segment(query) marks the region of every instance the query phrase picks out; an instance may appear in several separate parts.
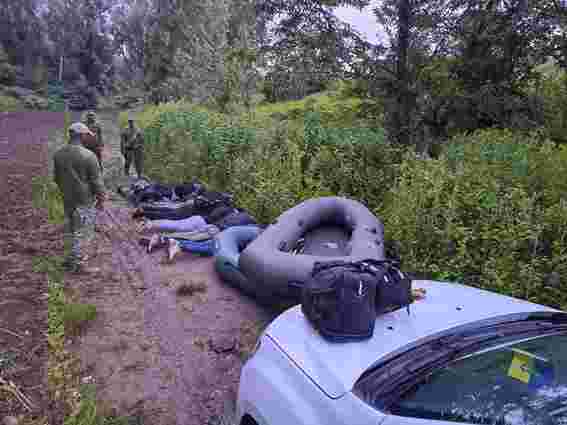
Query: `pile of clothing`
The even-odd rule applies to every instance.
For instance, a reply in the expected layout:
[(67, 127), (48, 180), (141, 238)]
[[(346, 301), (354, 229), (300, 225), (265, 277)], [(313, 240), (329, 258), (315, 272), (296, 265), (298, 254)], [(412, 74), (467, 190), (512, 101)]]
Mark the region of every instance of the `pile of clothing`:
[(125, 188), (120, 188), (119, 192), (128, 199), (131, 204), (135, 206), (139, 206), (157, 204), (173, 207), (188, 200), (193, 196), (197, 195), (205, 191), (205, 186), (196, 181), (189, 183), (174, 185), (167, 185), (159, 183), (153, 183), (145, 179), (139, 179)]
[(222, 230), (234, 226), (241, 225), (256, 224), (255, 219), (247, 212), (243, 208), (238, 208), (233, 205), (232, 200), (225, 197), (214, 192), (208, 192), (193, 197), (184, 202), (173, 205), (163, 202), (141, 205), (134, 213), (134, 218), (145, 218), (151, 220), (175, 220), (179, 221), (198, 216), (202, 217), (207, 223), (216, 225)]

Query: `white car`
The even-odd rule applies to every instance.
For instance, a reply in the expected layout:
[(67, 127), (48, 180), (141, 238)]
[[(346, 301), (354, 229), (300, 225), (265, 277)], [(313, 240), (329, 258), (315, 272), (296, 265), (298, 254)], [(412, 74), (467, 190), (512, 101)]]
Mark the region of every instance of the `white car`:
[(413, 287), (426, 289), (425, 298), (411, 304), (409, 316), (405, 308), (377, 317), (373, 338), (362, 342), (335, 343), (324, 340), (304, 317), (299, 305), (287, 310), (272, 322), (260, 338), (253, 354), (242, 369), (237, 402), (237, 425), (447, 425), (452, 424), (567, 425), (567, 313), (502, 295), (458, 284), (432, 281), (413, 281)]

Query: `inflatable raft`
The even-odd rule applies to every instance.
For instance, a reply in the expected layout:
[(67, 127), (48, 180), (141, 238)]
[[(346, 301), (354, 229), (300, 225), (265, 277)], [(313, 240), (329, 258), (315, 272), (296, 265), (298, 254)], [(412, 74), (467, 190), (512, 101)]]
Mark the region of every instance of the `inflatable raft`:
[(240, 272), (254, 283), (250, 286), (261, 299), (270, 298), (275, 301), (283, 299), (299, 300), (302, 287), (309, 277), (315, 262), (336, 260), (353, 261), (368, 259), (385, 260), (383, 224), (361, 202), (341, 197), (322, 197), (308, 200), (284, 212), (279, 218), (248, 245), (240, 255), (238, 262)]
[(256, 289), (255, 284), (242, 273), (239, 268), (239, 260), (240, 252), (262, 232), (262, 228), (254, 225), (246, 225), (244, 226), (236, 226), (228, 228), (215, 236), (216, 251), (215, 260), (215, 269), (223, 281), (241, 290), (245, 293), (252, 296), (256, 295)]

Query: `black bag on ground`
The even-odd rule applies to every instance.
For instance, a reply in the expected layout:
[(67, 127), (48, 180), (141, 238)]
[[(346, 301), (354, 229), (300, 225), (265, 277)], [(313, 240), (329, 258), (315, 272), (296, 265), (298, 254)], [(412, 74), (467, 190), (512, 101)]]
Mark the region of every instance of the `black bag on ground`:
[(146, 187), (136, 194), (136, 204), (146, 203), (157, 202), (164, 200), (169, 200), (172, 198), (173, 192), (171, 188), (165, 185), (156, 183)]
[(205, 192), (205, 186), (201, 183), (196, 180), (192, 181), (194, 182), (182, 184), (174, 186), (173, 190), (176, 196), (181, 199), (185, 200), (192, 196), (196, 196), (201, 194)]
[(411, 280), (404, 275), (393, 261), (369, 260), (354, 262), (335, 261), (315, 263), (311, 278), (302, 288), (301, 301), (303, 313), (311, 323), (326, 339), (336, 342), (343, 342), (361, 340), (372, 337), (377, 315), (407, 307), (411, 304)]
[(214, 209), (220, 206), (227, 206), (231, 207), (233, 204), (233, 200), (231, 195), (227, 193), (210, 191), (205, 191), (195, 197), (195, 215), (200, 215), (204, 217), (208, 216)]
[(226, 205), (220, 205), (215, 208), (212, 211), (209, 215), (205, 216), (205, 220), (209, 223), (213, 223), (217, 222), (221, 220), (230, 214), (234, 213), (235, 209), (234, 207)]
[(226, 229), (230, 227), (238, 226), (255, 225), (257, 224), (256, 220), (249, 214), (246, 211), (237, 209), (236, 211), (225, 216), (221, 220), (210, 222), (216, 225), (221, 231)]

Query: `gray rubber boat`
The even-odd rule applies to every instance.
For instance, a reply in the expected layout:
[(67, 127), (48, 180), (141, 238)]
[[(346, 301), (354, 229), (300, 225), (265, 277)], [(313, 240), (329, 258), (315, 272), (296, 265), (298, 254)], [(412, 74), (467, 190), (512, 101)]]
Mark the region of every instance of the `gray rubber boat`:
[(307, 200), (285, 212), (246, 247), (239, 256), (239, 270), (250, 280), (254, 281), (257, 294), (263, 298), (270, 298), (274, 300), (289, 299), (299, 300), (302, 286), (309, 278), (315, 262), (340, 260), (349, 261), (356, 261), (368, 259), (384, 260), (384, 238), (383, 223), (360, 202), (342, 197), (324, 197)]

